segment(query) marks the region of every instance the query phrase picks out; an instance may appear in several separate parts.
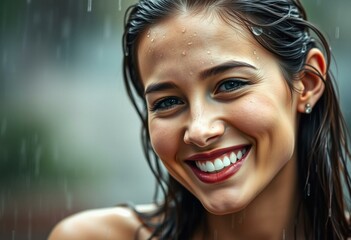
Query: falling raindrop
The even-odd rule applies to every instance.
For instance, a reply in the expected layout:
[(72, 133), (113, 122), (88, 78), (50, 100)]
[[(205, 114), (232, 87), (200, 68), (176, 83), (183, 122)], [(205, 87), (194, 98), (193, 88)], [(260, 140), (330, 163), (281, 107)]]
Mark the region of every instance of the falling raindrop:
[(6, 132), (7, 128), (7, 119), (5, 118), (4, 117), (1, 124), (0, 135), (0, 136), (4, 136)]
[(335, 38), (338, 39), (340, 38), (340, 27), (336, 27), (335, 32)]
[(71, 210), (72, 208), (72, 196), (69, 192), (65, 192), (66, 207), (67, 210)]
[(105, 39), (109, 39), (111, 35), (111, 18), (108, 16), (105, 17), (104, 26), (104, 37)]
[(69, 18), (65, 18), (63, 22), (62, 27), (61, 34), (63, 39), (68, 39), (70, 37), (71, 33), (71, 22)]
[(252, 29), (252, 33), (256, 36), (260, 36), (263, 32), (263, 29), (260, 27), (255, 27), (257, 26), (250, 28)]
[(118, 9), (120, 12), (122, 8), (121, 4), (121, 0), (119, 0), (118, 5)]
[(310, 183), (308, 183), (307, 188), (307, 196), (310, 196)]
[(218, 239), (218, 235), (217, 230), (214, 230), (214, 240), (217, 240)]
[(286, 231), (287, 230), (283, 229), (283, 238), (281, 239), (285, 240), (286, 238)]
[(88, 0), (87, 5), (87, 12), (91, 12), (92, 10), (92, 0)]
[(12, 233), (12, 240), (15, 240), (15, 230), (13, 230)]
[(35, 176), (38, 176), (40, 172), (40, 164), (42, 152), (42, 147), (40, 146), (38, 146), (35, 153)]
[(330, 218), (332, 214), (332, 210), (330, 206), (328, 212), (329, 219)]
[(21, 163), (22, 165), (26, 165), (27, 159), (27, 144), (26, 139), (23, 138), (21, 141), (21, 145), (20, 154)]

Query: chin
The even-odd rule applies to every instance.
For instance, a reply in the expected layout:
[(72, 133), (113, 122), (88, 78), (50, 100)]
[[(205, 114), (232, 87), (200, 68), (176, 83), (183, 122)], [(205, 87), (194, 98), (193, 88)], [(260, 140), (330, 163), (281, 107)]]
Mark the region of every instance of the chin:
[(244, 199), (236, 199), (236, 200), (232, 198), (224, 199), (223, 198), (218, 201), (214, 200), (215, 201), (209, 201), (208, 199), (203, 202), (202, 203), (203, 207), (210, 213), (216, 215), (224, 215), (239, 212), (246, 208), (249, 203), (248, 201), (244, 201)]

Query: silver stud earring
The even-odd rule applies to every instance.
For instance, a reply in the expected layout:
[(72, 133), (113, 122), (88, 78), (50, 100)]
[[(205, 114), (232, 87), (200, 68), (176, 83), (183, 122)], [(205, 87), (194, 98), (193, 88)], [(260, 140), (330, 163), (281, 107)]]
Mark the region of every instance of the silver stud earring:
[(308, 102), (305, 106), (305, 112), (306, 114), (310, 114), (312, 111), (312, 107)]

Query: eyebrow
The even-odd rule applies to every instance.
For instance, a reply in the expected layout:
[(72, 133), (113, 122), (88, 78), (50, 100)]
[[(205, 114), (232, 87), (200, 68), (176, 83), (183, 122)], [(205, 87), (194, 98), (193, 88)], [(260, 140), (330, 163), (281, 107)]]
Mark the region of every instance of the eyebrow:
[(144, 93), (144, 96), (153, 92), (156, 92), (166, 90), (172, 89), (176, 88), (176, 85), (171, 82), (163, 82), (161, 83), (154, 83), (149, 85), (146, 89)]
[[(250, 68), (256, 70), (258, 69), (254, 66), (244, 62), (232, 60), (220, 64), (209, 69), (207, 69), (200, 73), (201, 80), (230, 70), (231, 70), (235, 68), (243, 68), (241, 67)], [(151, 93), (160, 91), (173, 89), (177, 87), (174, 83), (170, 82), (164, 82), (160, 83), (154, 83), (149, 85), (146, 89), (144, 93), (144, 96)]]
[(241, 67), (250, 68), (256, 70), (258, 69), (254, 66), (245, 62), (244, 62), (232, 60), (230, 61), (228, 61), (215, 66), (209, 69), (207, 69), (200, 73), (201, 80), (218, 74), (223, 73), (229, 70), (231, 70), (235, 68), (243, 68)]

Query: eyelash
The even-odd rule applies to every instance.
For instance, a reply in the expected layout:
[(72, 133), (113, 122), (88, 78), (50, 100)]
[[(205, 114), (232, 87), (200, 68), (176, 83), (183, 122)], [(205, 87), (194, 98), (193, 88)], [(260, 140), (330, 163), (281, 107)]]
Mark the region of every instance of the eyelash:
[[(217, 86), (215, 92), (215, 94), (222, 92), (231, 92), (240, 88), (248, 84), (248, 82), (246, 81), (241, 80), (237, 79), (228, 79), (221, 81)], [(231, 88), (229, 89), (224, 89), (220, 91), (220, 88), (226, 84), (227, 84), (229, 83), (232, 85), (225, 88)]]
[[(185, 103), (177, 97), (171, 96), (173, 97), (166, 97), (158, 100), (150, 107), (150, 111), (153, 112), (160, 111), (164, 111), (172, 108), (176, 106), (177, 105), (182, 105)], [(231, 92), (240, 88), (248, 84), (246, 81), (235, 79), (226, 79), (219, 83), (216, 88), (215, 93), (215, 94), (223, 92)], [(218, 90), (223, 86), (225, 86), (225, 84), (231, 84), (231, 86), (227, 87), (231, 89), (225, 89), (221, 91)], [(164, 105), (167, 104), (166, 106), (161, 106)]]
[[(175, 107), (175, 105), (182, 105), (185, 103), (178, 98), (176, 97), (166, 97), (157, 101), (150, 107), (150, 111), (153, 112), (160, 111), (164, 111), (169, 109)], [(165, 104), (170, 104), (167, 106), (161, 106)], [(171, 101), (173, 102), (170, 102)]]

